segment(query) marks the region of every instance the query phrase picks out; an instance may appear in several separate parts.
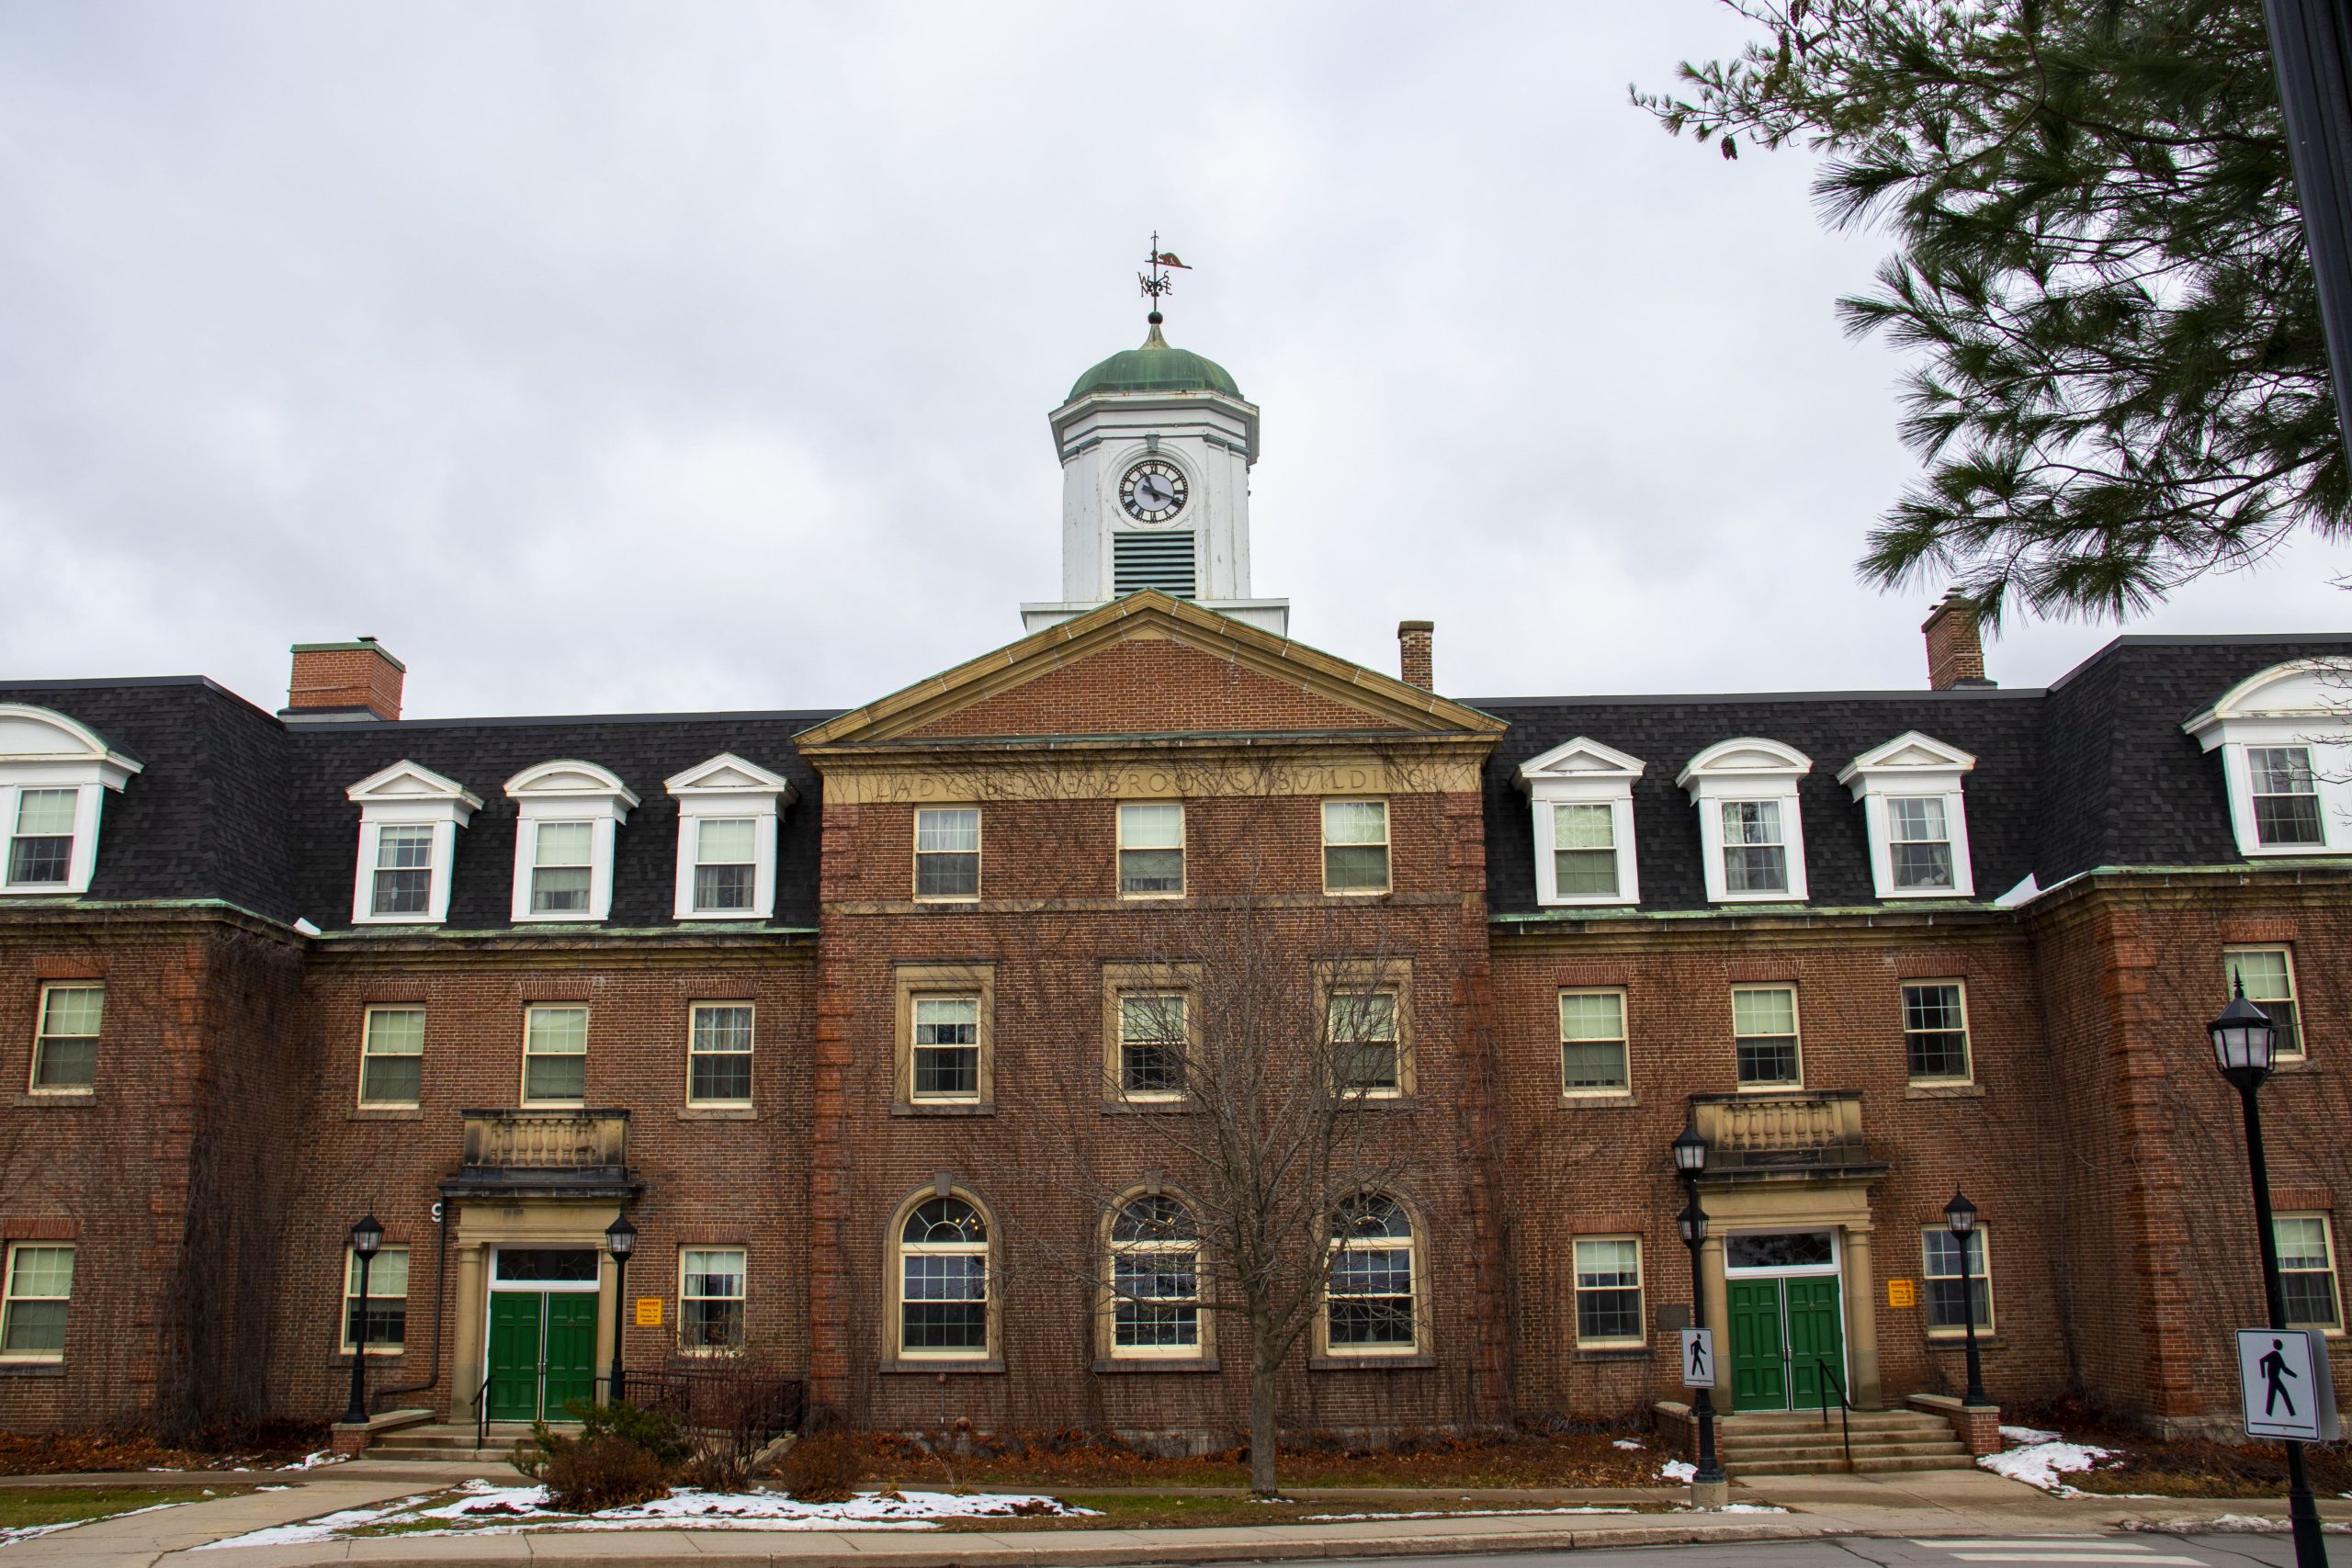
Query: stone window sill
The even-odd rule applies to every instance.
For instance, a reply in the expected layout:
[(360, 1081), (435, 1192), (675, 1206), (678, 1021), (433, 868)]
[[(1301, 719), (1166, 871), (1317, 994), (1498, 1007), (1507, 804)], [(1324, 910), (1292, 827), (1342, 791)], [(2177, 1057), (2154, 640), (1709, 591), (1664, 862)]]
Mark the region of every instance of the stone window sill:
[[(1965, 1352), (1967, 1342), (1963, 1335), (1937, 1331), (1928, 1335), (1928, 1346), (1931, 1350)], [(2007, 1342), (2003, 1336), (1980, 1333), (1975, 1341), (1980, 1353), (2007, 1348)]]
[(1564, 1092), (1561, 1097), (1561, 1104), (1566, 1109), (1573, 1110), (1594, 1109), (1624, 1109), (1639, 1107), (1641, 1100), (1631, 1092)]
[(978, 1360), (935, 1360), (884, 1359), (876, 1370), (883, 1375), (964, 1375), (1003, 1374), (1006, 1370), (1005, 1362), (1000, 1358)]
[(899, 1117), (950, 1117), (993, 1116), (997, 1108), (989, 1101), (973, 1102), (899, 1102), (892, 1105), (889, 1114)]
[(424, 1112), (420, 1107), (357, 1107), (347, 1112), (347, 1120), (357, 1122), (420, 1122), (424, 1120)]
[(686, 1105), (677, 1111), (675, 1119), (685, 1122), (754, 1122), (760, 1117), (756, 1108), (748, 1106), (707, 1106)]
[(1197, 1109), (1194, 1102), (1190, 1097), (1166, 1100), (1106, 1100), (1101, 1104), (1102, 1112), (1106, 1115), (1146, 1115), (1176, 1113), (1180, 1114), (1192, 1113)]
[(62, 1360), (34, 1362), (0, 1362), (0, 1379), (17, 1378), (28, 1379), (62, 1379), (66, 1370)]
[(1375, 1356), (1346, 1356), (1311, 1355), (1308, 1363), (1309, 1370), (1317, 1371), (1380, 1371), (1429, 1369), (1436, 1367), (1436, 1357), (1426, 1352), (1408, 1355)]
[(1133, 1359), (1111, 1358), (1098, 1359), (1091, 1369), (1096, 1374), (1161, 1373), (1216, 1373), (1221, 1371), (1220, 1361), (1215, 1357), (1204, 1358)]
[(1985, 1091), (1981, 1084), (1973, 1083), (1917, 1083), (1906, 1085), (1905, 1100), (1923, 1100), (1984, 1098)]
[(15, 1103), (19, 1107), (76, 1107), (86, 1108), (95, 1104), (96, 1097), (95, 1089), (66, 1091), (52, 1091), (38, 1093), (26, 1092), (17, 1095)]
[(1574, 1352), (1574, 1359), (1579, 1362), (1646, 1362), (1652, 1359), (1655, 1353), (1651, 1348), (1645, 1346), (1580, 1348)]

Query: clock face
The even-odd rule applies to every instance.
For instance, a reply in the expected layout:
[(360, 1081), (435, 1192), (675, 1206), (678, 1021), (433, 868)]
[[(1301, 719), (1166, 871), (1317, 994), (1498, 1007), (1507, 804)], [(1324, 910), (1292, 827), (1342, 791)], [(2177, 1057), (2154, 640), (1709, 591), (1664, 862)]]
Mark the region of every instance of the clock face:
[(1165, 460), (1154, 458), (1139, 462), (1128, 470), (1120, 484), (1120, 500), (1125, 510), (1136, 519), (1148, 523), (1166, 521), (1184, 507), (1188, 495), (1188, 482), (1180, 469)]

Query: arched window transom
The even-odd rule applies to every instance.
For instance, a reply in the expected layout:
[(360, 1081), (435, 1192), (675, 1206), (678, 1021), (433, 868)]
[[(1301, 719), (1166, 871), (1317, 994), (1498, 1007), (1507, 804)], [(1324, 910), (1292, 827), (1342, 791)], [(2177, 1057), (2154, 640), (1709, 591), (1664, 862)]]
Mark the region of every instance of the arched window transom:
[(969, 1359), (986, 1356), (989, 1344), (989, 1245), (987, 1220), (972, 1203), (953, 1196), (928, 1199), (910, 1212), (899, 1231), (899, 1349), (901, 1356)]

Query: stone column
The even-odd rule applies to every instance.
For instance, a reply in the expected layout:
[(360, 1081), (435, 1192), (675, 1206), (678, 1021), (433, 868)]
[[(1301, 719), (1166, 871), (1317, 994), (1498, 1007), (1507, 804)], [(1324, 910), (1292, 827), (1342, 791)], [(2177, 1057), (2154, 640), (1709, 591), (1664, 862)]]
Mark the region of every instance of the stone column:
[(1883, 1408), (1880, 1382), (1875, 1318), (1876, 1280), (1872, 1265), (1870, 1229), (1849, 1225), (1844, 1228), (1843, 1281), (1849, 1343), (1849, 1369), (1852, 1385), (1849, 1391), (1856, 1409), (1874, 1411)]
[(452, 1343), (450, 1421), (469, 1426), (475, 1419), (474, 1401), (482, 1385), (485, 1347), (485, 1303), (484, 1249), (481, 1244), (459, 1241), (455, 1247), (458, 1270)]
[(1714, 1401), (1719, 1417), (1731, 1414), (1730, 1379), (1724, 1369), (1728, 1366), (1730, 1338), (1727, 1288), (1724, 1269), (1724, 1244), (1720, 1235), (1712, 1232), (1701, 1247), (1701, 1291), (1705, 1305), (1706, 1325), (1714, 1335), (1718, 1369), (1718, 1381)]

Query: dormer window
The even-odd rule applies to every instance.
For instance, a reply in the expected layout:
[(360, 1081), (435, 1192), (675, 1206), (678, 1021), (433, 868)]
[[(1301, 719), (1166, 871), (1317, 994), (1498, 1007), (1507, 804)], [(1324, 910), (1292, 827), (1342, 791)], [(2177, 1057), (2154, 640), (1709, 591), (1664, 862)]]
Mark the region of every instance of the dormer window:
[(678, 802), (679, 822), (673, 917), (681, 920), (765, 920), (773, 915), (780, 812), (794, 799), (795, 790), (785, 777), (732, 754), (721, 754), (665, 781), (665, 789)]
[(352, 919), (355, 924), (436, 924), (447, 919), (457, 830), (467, 825), (483, 802), (461, 784), (413, 761), (403, 760), (347, 788), (345, 795), (362, 809)]
[(1837, 775), (1864, 809), (1876, 895), (1882, 898), (1974, 897), (1962, 780), (1975, 766), (1975, 757), (1917, 731), (1908, 731), (1855, 758)]
[(143, 764), (112, 749), (92, 730), (62, 714), (27, 705), (0, 704), (0, 895), (74, 895), (87, 892), (94, 871), (102, 800), (106, 789), (120, 791)]
[(2220, 750), (2233, 831), (2239, 851), (2247, 857), (2352, 852), (2352, 658), (2301, 660), (2273, 667), (2245, 680), (2183, 726), (2207, 751)]
[(1537, 902), (1548, 906), (1605, 906), (1635, 904), (1639, 897), (1631, 789), (1646, 764), (1587, 737), (1578, 737), (1521, 764), (1517, 783), (1529, 796), (1532, 807)]
[(572, 759), (537, 764), (507, 781), (504, 792), (517, 804), (516, 849), (511, 914), (515, 921), (603, 921), (610, 913), (616, 829), (640, 801), (614, 773), (595, 764)]
[(1792, 748), (1770, 739), (1744, 738), (1716, 743), (1693, 758), (1678, 777), (1699, 812), (1707, 894), (1711, 902), (1804, 902), (1808, 894), (1798, 781), (1811, 771), (1811, 760)]

